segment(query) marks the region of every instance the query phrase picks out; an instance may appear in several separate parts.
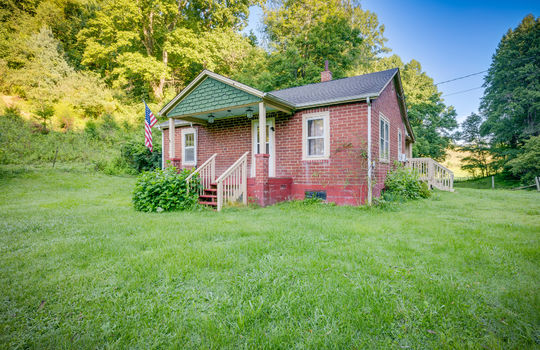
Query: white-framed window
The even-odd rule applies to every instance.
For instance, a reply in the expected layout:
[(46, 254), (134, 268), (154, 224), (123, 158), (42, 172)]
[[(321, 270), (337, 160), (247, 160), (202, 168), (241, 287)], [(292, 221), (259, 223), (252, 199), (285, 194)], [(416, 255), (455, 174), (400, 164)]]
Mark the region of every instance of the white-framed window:
[(403, 151), (402, 153), (402, 133), (400, 129), (398, 129), (398, 159), (401, 159)]
[(380, 112), (379, 119), (379, 157), (380, 161), (389, 162), (390, 158), (390, 146), (389, 135), (390, 125), (388, 119)]
[(197, 163), (197, 130), (194, 128), (183, 128), (182, 131), (182, 165), (195, 166)]
[(330, 138), (329, 111), (313, 113), (303, 115), (303, 137), (302, 141), (303, 155), (303, 160), (324, 159), (328, 159), (330, 154)]

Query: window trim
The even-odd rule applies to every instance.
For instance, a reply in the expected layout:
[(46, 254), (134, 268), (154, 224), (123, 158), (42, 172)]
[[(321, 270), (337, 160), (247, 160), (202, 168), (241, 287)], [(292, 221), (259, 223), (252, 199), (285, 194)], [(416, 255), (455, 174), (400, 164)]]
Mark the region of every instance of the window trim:
[[(182, 131), (182, 165), (189, 166), (196, 166), (197, 164), (197, 138), (198, 140), (197, 133), (197, 129), (191, 127), (189, 128), (183, 128)], [(193, 145), (194, 152), (194, 160), (189, 162), (185, 160), (185, 154), (186, 149), (185, 142), (185, 135), (187, 135), (188, 134), (194, 134), (194, 147)]]
[[(321, 112), (309, 113), (303, 115), (302, 120), (302, 161), (317, 160), (322, 160), (329, 159), (330, 155), (330, 115), (329, 111), (325, 111)], [(317, 119), (323, 119), (323, 143), (324, 151), (323, 155), (316, 155), (312, 156), (308, 155), (308, 121)]]
[[(388, 118), (381, 113), (379, 113), (379, 123), (378, 127), (379, 133), (379, 160), (380, 162), (389, 163), (390, 161), (390, 122)], [(388, 136), (387, 140), (385, 140), (388, 146), (387, 145), (388, 148), (387, 157), (384, 157), (384, 154), (382, 149), (381, 148), (381, 122), (385, 122), (388, 126)]]

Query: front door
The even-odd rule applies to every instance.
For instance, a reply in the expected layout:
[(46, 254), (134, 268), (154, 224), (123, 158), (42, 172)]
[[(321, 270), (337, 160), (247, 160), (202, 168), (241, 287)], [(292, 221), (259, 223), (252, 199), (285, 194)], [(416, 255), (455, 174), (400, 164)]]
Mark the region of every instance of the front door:
[[(275, 177), (275, 125), (274, 118), (268, 118), (266, 121), (266, 139), (264, 153), (270, 154), (269, 161), (269, 177)], [(257, 119), (252, 122), (252, 161), (251, 172), (252, 176), (255, 176), (255, 157), (254, 155), (259, 153), (261, 145), (260, 146), (259, 123)]]

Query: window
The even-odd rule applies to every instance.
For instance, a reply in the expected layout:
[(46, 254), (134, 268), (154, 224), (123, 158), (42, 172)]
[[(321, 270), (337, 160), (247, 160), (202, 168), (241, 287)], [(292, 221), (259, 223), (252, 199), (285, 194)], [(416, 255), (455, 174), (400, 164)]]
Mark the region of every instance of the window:
[(327, 195), (326, 191), (305, 191), (305, 198), (308, 199), (315, 198), (323, 200), (325, 200), (327, 199)]
[(401, 159), (402, 155), (402, 135), (401, 130), (398, 130), (398, 159)]
[(327, 159), (330, 153), (329, 136), (329, 112), (322, 112), (318, 113), (314, 113), (303, 115), (303, 160), (318, 159)]
[(383, 116), (385, 115), (380, 114), (379, 132), (380, 140), (379, 149), (380, 161), (388, 162), (390, 158), (389, 135), (389, 124), (388, 120)]
[(182, 129), (182, 165), (191, 165), (195, 166), (197, 161), (197, 155), (196, 153), (197, 149), (196, 144), (197, 146), (197, 138), (196, 129), (192, 128)]

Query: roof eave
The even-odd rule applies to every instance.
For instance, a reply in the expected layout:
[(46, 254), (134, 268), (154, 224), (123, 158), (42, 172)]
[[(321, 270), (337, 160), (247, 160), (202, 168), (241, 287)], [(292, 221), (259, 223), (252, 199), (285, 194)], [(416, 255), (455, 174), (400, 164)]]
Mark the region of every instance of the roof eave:
[(269, 93), (265, 93), (262, 101), (270, 105), (283, 112), (290, 114), (294, 112), (296, 108), (297, 107), (293, 104), (287, 101)]
[(413, 143), (415, 142), (415, 138), (413, 130), (408, 117), (407, 108), (405, 100), (405, 97), (402, 84), (399, 68), (398, 68), (390, 81), (395, 80), (396, 84), (399, 89), (398, 98), (398, 102), (400, 105), (403, 112), (405, 123), (410, 137)]

